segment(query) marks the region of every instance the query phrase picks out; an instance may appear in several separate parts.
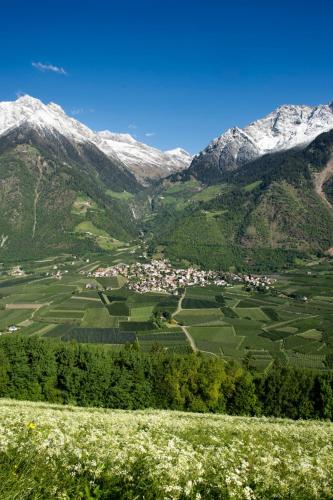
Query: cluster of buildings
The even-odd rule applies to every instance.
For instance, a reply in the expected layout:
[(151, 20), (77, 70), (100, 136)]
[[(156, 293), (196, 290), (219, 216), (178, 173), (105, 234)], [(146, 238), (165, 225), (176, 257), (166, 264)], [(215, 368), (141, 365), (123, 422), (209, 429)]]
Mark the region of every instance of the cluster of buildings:
[(262, 290), (267, 290), (267, 291), (273, 287), (276, 280), (265, 276), (243, 275), (239, 275), (235, 274), (237, 275), (233, 275), (233, 281), (238, 281), (245, 284), (247, 288), (251, 289)]
[(185, 269), (174, 269), (167, 260), (154, 260), (150, 263), (144, 264), (138, 263), (128, 266), (127, 272), (128, 284), (128, 289), (141, 293), (152, 292), (165, 292), (177, 295), (179, 288), (184, 288), (190, 286), (206, 286), (215, 283), (216, 277), (216, 272), (199, 270), (192, 267)]
[(16, 277), (22, 277), (26, 276), (26, 274), (24, 270), (18, 265), (18, 266), (13, 267), (8, 273), (9, 276)]
[(54, 265), (53, 267), (53, 271), (51, 272), (46, 272), (46, 276), (52, 277), (57, 279), (60, 280), (62, 279), (63, 275), (63, 274), (67, 274), (70, 272), (66, 269), (64, 270), (60, 270), (57, 265)]
[(123, 264), (118, 264), (114, 266), (105, 268), (99, 268), (89, 274), (95, 278), (102, 277), (113, 277), (120, 275), (126, 277), (128, 281), (127, 285), (129, 289), (140, 293), (155, 292), (162, 292), (171, 293), (177, 295), (179, 289), (191, 286), (200, 286), (204, 287), (209, 285), (228, 286), (235, 282), (240, 282), (253, 288), (269, 289), (273, 284), (273, 280), (267, 277), (257, 277), (249, 275), (242, 275), (230, 273), (223, 273), (215, 271), (206, 271), (197, 269), (193, 267), (186, 269), (176, 269), (172, 267), (169, 261), (165, 260), (153, 260), (149, 263), (137, 263), (129, 265)]

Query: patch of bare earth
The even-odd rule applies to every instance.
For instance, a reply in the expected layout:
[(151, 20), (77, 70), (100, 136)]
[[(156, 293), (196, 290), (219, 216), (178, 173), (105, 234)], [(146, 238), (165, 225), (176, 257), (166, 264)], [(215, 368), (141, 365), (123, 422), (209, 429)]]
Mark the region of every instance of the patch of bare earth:
[(329, 202), (323, 189), (323, 187), (325, 183), (329, 178), (333, 176), (333, 156), (321, 172), (315, 174), (314, 178), (315, 186), (315, 190), (317, 194), (321, 197), (325, 204), (331, 208), (333, 208), (332, 204)]
[(6, 304), (5, 307), (7, 309), (13, 310), (20, 309), (38, 309), (44, 306), (46, 304), (28, 303), (17, 303), (13, 304)]

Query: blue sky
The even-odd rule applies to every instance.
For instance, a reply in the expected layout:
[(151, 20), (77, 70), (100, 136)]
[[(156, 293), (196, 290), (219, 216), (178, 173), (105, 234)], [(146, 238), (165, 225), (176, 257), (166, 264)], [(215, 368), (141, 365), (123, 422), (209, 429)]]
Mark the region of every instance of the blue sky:
[(166, 150), (180, 145), (194, 154), (230, 126), (242, 126), (284, 103), (318, 104), (333, 100), (332, 28), (333, 2), (329, 0), (308, 1), (288, 0), (264, 1), (166, 0), (110, 1), (102, 0), (0, 0), (1, 27), (0, 32), (0, 100), (13, 100), (18, 93), (27, 93), (48, 102), (52, 100), (93, 129), (127, 132), (148, 143)]

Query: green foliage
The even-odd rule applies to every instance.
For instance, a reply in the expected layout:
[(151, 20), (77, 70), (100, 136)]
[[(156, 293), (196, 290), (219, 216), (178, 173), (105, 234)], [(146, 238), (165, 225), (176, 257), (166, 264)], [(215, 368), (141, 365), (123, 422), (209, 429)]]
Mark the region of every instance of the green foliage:
[(13, 398), (76, 404), (84, 406), (102, 406), (112, 408), (137, 409), (150, 407), (205, 412), (224, 412), (240, 415), (263, 415), (294, 418), (324, 418), (333, 419), (333, 372), (320, 373), (283, 367), (276, 365), (267, 372), (260, 374), (239, 365), (229, 364), (217, 357), (206, 357), (194, 354), (177, 355), (154, 349), (151, 353), (143, 353), (137, 348), (117, 351), (101, 346), (70, 343), (48, 342), (32, 337), (13, 336), (0, 338), (0, 396)]
[(132, 332), (139, 331), (147, 331), (156, 330), (156, 327), (153, 321), (141, 321), (143, 322), (135, 321), (127, 322), (121, 321), (119, 324), (120, 329), (123, 331), (128, 331)]
[(108, 305), (107, 304), (107, 308), (110, 314), (110, 315), (121, 316), (128, 316), (129, 314), (129, 309), (127, 305), (127, 304), (122, 301), (115, 301)]
[(236, 312), (231, 308), (227, 306), (223, 306), (221, 309), (224, 315), (228, 318), (238, 318), (238, 316)]
[(134, 333), (130, 332), (120, 332), (118, 328), (72, 328), (61, 336), (61, 339), (65, 341), (76, 341), (82, 343), (110, 344), (114, 344), (118, 345), (130, 343), (132, 344), (136, 342), (136, 337)]
[(182, 308), (185, 309), (192, 309), (209, 308), (220, 307), (218, 306), (220, 305), (213, 301), (209, 300), (201, 299), (189, 298), (185, 298), (182, 303)]

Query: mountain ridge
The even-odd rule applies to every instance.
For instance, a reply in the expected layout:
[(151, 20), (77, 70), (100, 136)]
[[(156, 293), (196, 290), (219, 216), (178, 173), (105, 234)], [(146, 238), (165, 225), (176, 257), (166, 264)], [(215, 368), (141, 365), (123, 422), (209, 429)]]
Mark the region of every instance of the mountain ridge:
[(209, 143), (207, 147), (194, 157), (190, 166), (184, 175), (188, 177), (192, 176), (204, 182), (205, 174), (209, 176), (211, 182), (218, 180), (228, 171), (236, 170), (246, 164), (269, 153), (284, 151), (294, 148), (303, 148), (314, 140), (320, 134), (333, 129), (333, 107), (330, 103), (326, 105), (311, 106), (301, 105), (282, 105), (264, 117), (251, 123), (244, 128), (234, 127), (229, 129), (224, 133)]
[(0, 102), (0, 137), (12, 130), (26, 124), (42, 133), (45, 131), (49, 134), (55, 131), (61, 134), (71, 141), (80, 143), (89, 142), (93, 144), (111, 159), (120, 161), (141, 183), (146, 184), (149, 180), (166, 176), (175, 171), (179, 171), (188, 166), (191, 160), (191, 156), (183, 150), (176, 149), (164, 152), (140, 142), (129, 134), (118, 134), (108, 131), (95, 132), (74, 118), (68, 116), (60, 106), (52, 102), (46, 105), (38, 99), (27, 95), (19, 97), (16, 101)]
[[(250, 124), (252, 132), (238, 128), (229, 129), (222, 139), (229, 145), (221, 152), (217, 147), (201, 168), (193, 175), (193, 162), (189, 169), (150, 183), (148, 187), (132, 173), (115, 149), (110, 149), (108, 156), (96, 143), (96, 134), (75, 120), (67, 117), (58, 105), (45, 106), (40, 101), (26, 97), (20, 99), (37, 109), (29, 110), (22, 116), (13, 114), (14, 126), (3, 118), (0, 122), (0, 254), (3, 259), (42, 256), (64, 251), (77, 253), (106, 251), (138, 241), (139, 236), (148, 243), (150, 254), (165, 255), (176, 263), (195, 263), (206, 268), (229, 269), (273, 270), (314, 254), (323, 255), (333, 248), (333, 169), (330, 162), (333, 152), (333, 130), (320, 134), (305, 147), (303, 139), (311, 137), (324, 127), (331, 127), (332, 106), (301, 109), (304, 121), (301, 132), (297, 132), (300, 108), (285, 106), (259, 123)], [(126, 145), (128, 156), (132, 146), (136, 148), (136, 140), (129, 135), (101, 131), (98, 140)], [(262, 153), (264, 145), (273, 144), (294, 145), (289, 149)], [(274, 135), (273, 139), (264, 137), (265, 126)], [(180, 156), (185, 153), (179, 148), (168, 153)], [(63, 115), (70, 130), (61, 128)], [(215, 162), (222, 159), (226, 163), (217, 168)], [(55, 117), (61, 121), (52, 127)], [(1, 125), (5, 120), (7, 127), (4, 131)], [(254, 139), (253, 126), (259, 142)], [(76, 139), (84, 136), (86, 140)]]

